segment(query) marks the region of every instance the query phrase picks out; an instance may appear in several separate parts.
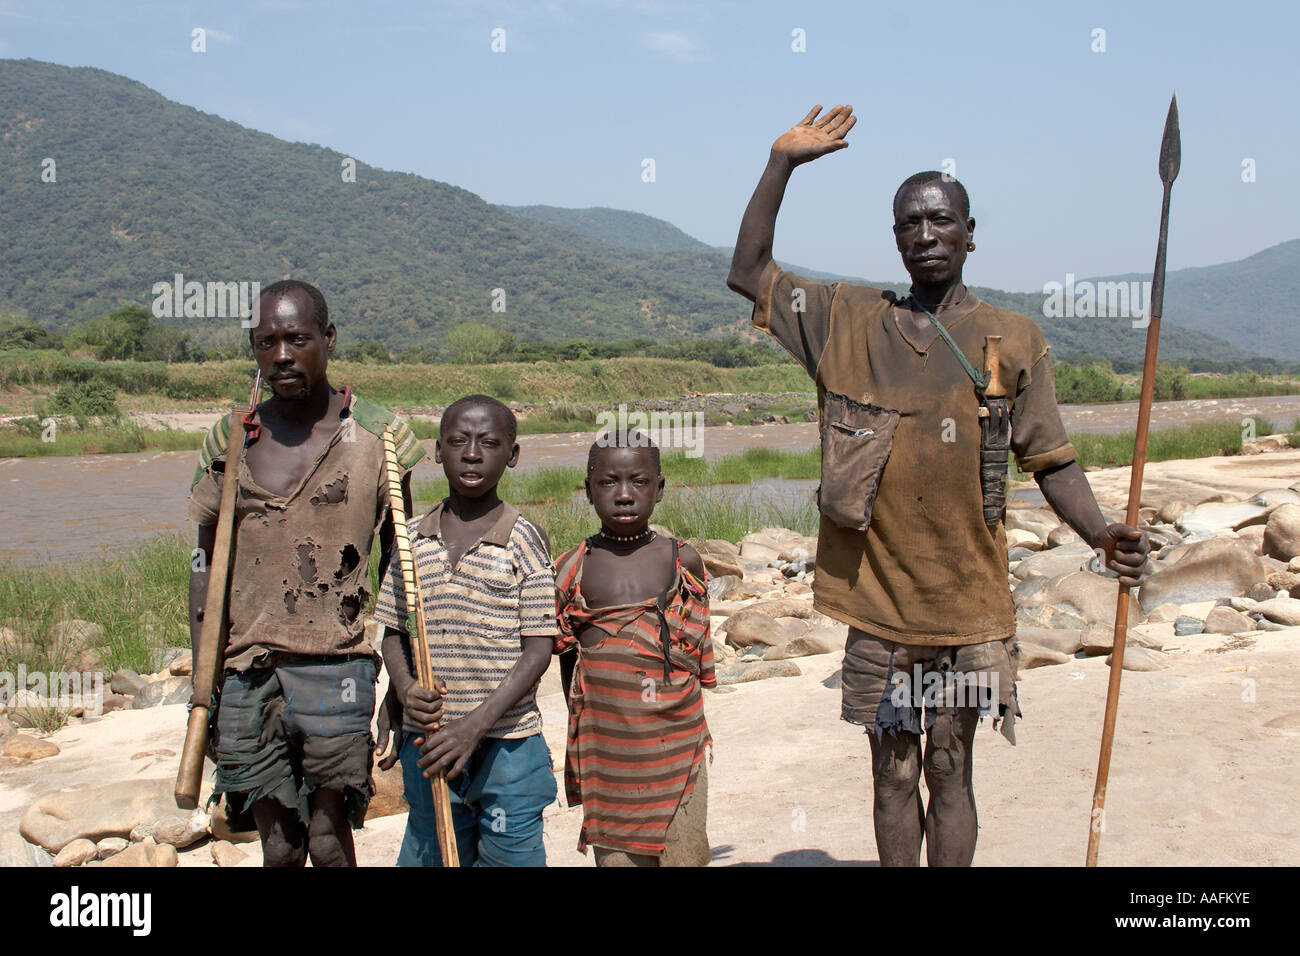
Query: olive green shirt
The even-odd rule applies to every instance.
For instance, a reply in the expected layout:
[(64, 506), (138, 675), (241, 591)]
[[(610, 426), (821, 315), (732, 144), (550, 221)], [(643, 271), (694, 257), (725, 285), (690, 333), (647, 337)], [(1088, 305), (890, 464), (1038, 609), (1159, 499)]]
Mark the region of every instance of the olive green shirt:
[[(842, 283), (825, 284), (789, 273), (770, 263), (763, 274), (751, 321), (775, 337), (815, 379), (822, 414), (827, 390), (898, 412), (900, 417), (866, 531), (843, 528), (822, 515), (814, 585), (815, 606), (827, 615), (875, 635), (906, 644), (959, 646), (1005, 638), (1015, 633), (1014, 607), (1007, 583), (1007, 547), (1003, 525), (985, 525), (980, 477), (979, 401), (971, 379), (932, 326), (920, 335), (903, 323), (912, 301), (882, 290)], [(1011, 447), (1021, 471), (1034, 472), (1073, 461), (1076, 455), (1059, 418), (1047, 342), (1038, 326), (1027, 317), (993, 308), (968, 291), (938, 317), (974, 368), (984, 369), (985, 335), (1001, 335), (1000, 376), (1012, 406)]]

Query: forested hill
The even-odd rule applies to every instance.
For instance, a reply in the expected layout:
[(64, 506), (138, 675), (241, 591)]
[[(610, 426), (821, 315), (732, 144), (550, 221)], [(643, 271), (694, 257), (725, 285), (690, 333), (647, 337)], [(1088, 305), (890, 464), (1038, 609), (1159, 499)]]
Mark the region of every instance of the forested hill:
[[(321, 285), (346, 341), (378, 338), (394, 349), (417, 342), (440, 346), (446, 330), (463, 321), (483, 322), (508, 329), (523, 341), (662, 339), (748, 331), (749, 304), (725, 288), (729, 256), (652, 217), (622, 211), (493, 206), (464, 189), (409, 174), (383, 171), (357, 160), (354, 183), (343, 180), (344, 154), (315, 145), (290, 143), (168, 100), (138, 82), (102, 70), (0, 58), (0, 311), (20, 310), (47, 327), (62, 328), (126, 304), (150, 305), (154, 283), (171, 279), (268, 282), (289, 274)], [(1042, 297), (977, 289), (988, 301), (1038, 318), (1059, 354), (1091, 353), (1132, 360), (1141, 356), (1143, 335), (1123, 320), (1042, 320)], [(1211, 355), (1228, 360), (1246, 355), (1213, 336), (1167, 325), (1161, 344), (1162, 359)], [(492, 311), (495, 289), (505, 291), (505, 312)], [(54, 160), (54, 182), (42, 181), (46, 158)]]

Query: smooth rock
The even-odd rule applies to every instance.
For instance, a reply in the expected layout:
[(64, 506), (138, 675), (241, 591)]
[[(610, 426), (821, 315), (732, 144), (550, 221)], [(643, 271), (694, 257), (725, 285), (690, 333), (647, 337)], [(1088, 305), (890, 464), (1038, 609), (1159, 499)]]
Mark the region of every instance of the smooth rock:
[(759, 645), (774, 647), (783, 644), (787, 638), (784, 631), (775, 619), (759, 611), (750, 608), (729, 617), (725, 625), (726, 644), (739, 649)]
[(96, 845), (99, 859), (104, 860), (121, 852), (131, 845), (131, 841), (125, 838), (119, 837), (107, 837), (98, 841)]
[(1277, 596), (1275, 591), (1264, 582), (1260, 582), (1249, 589), (1244, 596), (1258, 602), (1269, 600)]
[(168, 666), (168, 672), (174, 676), (191, 677), (193, 661), (191, 654), (187, 654), (173, 660)]
[(700, 553), (711, 553), (717, 555), (724, 555), (739, 556), (739, 547), (735, 543), (721, 539), (707, 539), (704, 543), (703, 549)]
[(1244, 595), (1253, 584), (1263, 581), (1268, 571), (1265, 563), (1237, 538), (1224, 536), (1192, 544), (1174, 566), (1158, 569), (1144, 580), (1139, 591), (1139, 603), (1143, 611), (1171, 602), (1180, 604)]
[(20, 733), (7, 737), (4, 742), (4, 752), (7, 756), (16, 757), (31, 761), (38, 760), (58, 755), (60, 751), (59, 747), (51, 741), (37, 738)]
[(170, 845), (182, 849), (190, 846), (208, 836), (209, 819), (207, 814), (198, 811), (174, 812), (155, 821), (138, 825), (131, 830), (130, 839), (136, 843), (151, 837), (156, 843)]
[(1253, 609), (1259, 602), (1251, 598), (1242, 596), (1244, 597), (1235, 597), (1227, 599), (1227, 606), (1237, 611), (1245, 613)]
[(761, 661), (750, 663), (739, 663), (727, 665), (717, 671), (718, 682), (723, 685), (728, 685), (778, 677), (800, 676), (802, 672), (794, 661), (787, 660)]
[(1266, 528), (1262, 525), (1258, 525), (1240, 529), (1236, 533), (1237, 537), (1256, 554), (1262, 554), (1263, 540)]
[(1051, 531), (1047, 537), (1046, 546), (1053, 549), (1072, 544), (1083, 544), (1081, 537), (1072, 528), (1065, 524), (1061, 524)]
[(1043, 540), (1061, 523), (1059, 517), (1053, 512), (1045, 508), (1021, 508), (1007, 507), (1004, 524), (1007, 531), (1016, 530), (1032, 531), (1039, 540)]
[(409, 808), (404, 795), (402, 768), (400, 763), (386, 771), (382, 770), (376, 765), (372, 773), (375, 789), (365, 815), (366, 820), (409, 812)]
[(1175, 635), (1181, 637), (1194, 635), (1202, 633), (1205, 628), (1204, 622), (1193, 617), (1181, 615), (1174, 621), (1175, 631)]
[(842, 668), (827, 677), (822, 683), (823, 686), (829, 689), (837, 690), (841, 689), (843, 685), (842, 674)]
[(137, 693), (132, 704), (133, 709), (143, 709), (154, 706), (184, 703), (191, 698), (193, 691), (192, 681), (187, 677), (169, 677), (148, 684)]
[(1269, 516), (1263, 540), (1262, 553), (1285, 562), (1300, 554), (1300, 504), (1286, 503), (1276, 507)]
[(1286, 626), (1295, 626), (1300, 625), (1300, 599), (1288, 597), (1284, 598), (1279, 597), (1263, 601), (1251, 608), (1252, 613), (1260, 614), (1269, 621)]
[(1148, 623), (1172, 623), (1181, 615), (1181, 605), (1171, 602), (1158, 606), (1145, 616)]
[(701, 555), (701, 559), (710, 577), (722, 577), (726, 576), (739, 578), (743, 578), (745, 570), (745, 564), (737, 556), (706, 553)]
[(1300, 573), (1300, 555), (1296, 555), (1298, 556), (1292, 557), (1288, 563), (1287, 570), (1296, 573)]
[(223, 868), (236, 866), (242, 861), (248, 858), (247, 854), (233, 843), (226, 841), (214, 841), (211, 846), (212, 859), (217, 866)]
[(98, 849), (95, 843), (86, 839), (78, 839), (72, 841), (55, 855), (52, 865), (57, 868), (80, 866), (90, 861), (98, 858)]
[(1199, 504), (1180, 515), (1175, 522), (1175, 527), (1183, 533), (1209, 537), (1216, 536), (1268, 511), (1268, 506), (1257, 502), (1210, 502)]
[(178, 862), (178, 855), (175, 847), (167, 844), (158, 844), (151, 838), (147, 838), (142, 842), (136, 843), (105, 861), (103, 865), (107, 867), (147, 867), (160, 868), (175, 867)]
[(1021, 625), (1016, 628), (1016, 644), (1030, 643), (1044, 649), (1069, 656), (1076, 654), (1082, 648), (1082, 628), (1041, 628)]
[[(231, 829), (227, 818), (224, 798), (214, 802), (211, 809), (211, 817), (209, 825), (209, 831), (215, 840), (236, 843), (247, 843), (258, 842), (260, 838), (256, 828), (245, 831), (235, 831)], [(393, 769), (400, 770), (400, 764)]]
[(848, 628), (845, 624), (837, 627), (817, 627), (811, 628), (801, 635), (790, 640), (784, 645), (785, 657), (792, 658), (830, 653), (843, 650), (847, 639)]
[[(1086, 656), (1093, 657), (1108, 654), (1113, 650), (1114, 634), (1114, 626), (1097, 623), (1093, 623), (1082, 629), (1080, 638), (1081, 650)], [(1151, 636), (1148, 631), (1138, 630), (1144, 625), (1138, 625), (1127, 629), (1125, 643), (1126, 647), (1144, 646), (1153, 649), (1160, 649), (1162, 643)]]
[(106, 714), (116, 710), (125, 709), (129, 709), (133, 698), (114, 693), (104, 694), (102, 705), (101, 713)]
[(1021, 561), (1037, 553), (1037, 549), (1032, 550), (1028, 548), (1018, 546), (1008, 550), (1008, 566), (1015, 566)]
[(1279, 591), (1284, 590), (1291, 592), (1300, 586), (1300, 573), (1293, 572), (1289, 571), (1279, 571), (1268, 575), (1266, 582), (1269, 586)]
[(1023, 580), (1033, 574), (1039, 574), (1052, 578), (1080, 570), (1086, 566), (1095, 556), (1083, 543), (1065, 545), (1033, 554), (1021, 560), (1014, 572), (1016, 578)]
[(1031, 551), (1038, 551), (1042, 549), (1043, 543), (1039, 536), (1031, 530), (1020, 528), (1010, 528), (1005, 531), (1006, 541), (1008, 549), (1023, 547)]
[[(1126, 671), (1153, 671), (1167, 668), (1170, 663), (1168, 656), (1160, 651), (1142, 647), (1129, 647), (1125, 647), (1122, 669)], [(1107, 656), (1106, 661), (1107, 666), (1112, 663), (1112, 656)]]
[(1256, 621), (1257, 629), (1264, 631), (1273, 631), (1286, 630), (1289, 626), (1269, 620), (1261, 615), (1251, 618)]
[(1157, 520), (1167, 524), (1174, 524), (1178, 518), (1193, 507), (1191, 503), (1181, 499), (1172, 499), (1163, 504), (1157, 511)]
[[(1117, 590), (1114, 580), (1087, 571), (1076, 571), (1054, 579), (1017, 608), (1016, 617), (1020, 624), (1050, 628), (1080, 628), (1093, 623), (1101, 623), (1113, 628)], [(1141, 615), (1137, 607), (1130, 607), (1130, 624), (1140, 623)]]
[(1032, 642), (1017, 639), (1017, 646), (1019, 654), (1018, 667), (1022, 669), (1031, 669), (1037, 667), (1068, 662), (1074, 659), (1073, 655), (1041, 646)]
[(719, 599), (732, 588), (742, 583), (742, 578), (735, 575), (720, 575), (722, 576), (710, 577), (708, 584), (708, 593), (711, 600)]
[(769, 564), (779, 559), (780, 553), (778, 549), (751, 541), (744, 541), (740, 547), (740, 557), (746, 560), (760, 562), (764, 564)]
[(1204, 633), (1211, 634), (1233, 634), (1255, 629), (1255, 624), (1248, 616), (1228, 606), (1219, 606), (1212, 609), (1207, 616), (1204, 623)]
[(135, 826), (177, 813), (173, 792), (174, 777), (146, 780), (124, 780), (97, 787), (75, 790), (52, 791), (36, 799), (23, 816), (19, 829), (24, 838), (55, 854), (72, 840), (83, 837), (97, 841), (109, 836), (127, 837)]
[(135, 696), (148, 682), (136, 672), (128, 668), (121, 668), (115, 672), (110, 680), (110, 690), (114, 693), (129, 696)]

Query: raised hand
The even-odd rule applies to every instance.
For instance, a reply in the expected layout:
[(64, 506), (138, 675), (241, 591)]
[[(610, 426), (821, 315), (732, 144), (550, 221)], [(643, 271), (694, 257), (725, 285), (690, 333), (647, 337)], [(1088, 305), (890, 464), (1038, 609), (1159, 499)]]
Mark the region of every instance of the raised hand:
[(850, 105), (837, 105), (824, 115), (818, 118), (822, 108), (820, 104), (813, 107), (801, 122), (794, 126), (775, 141), (772, 147), (773, 154), (784, 157), (792, 167), (808, 162), (828, 153), (845, 148), (849, 145), (844, 138), (857, 122)]

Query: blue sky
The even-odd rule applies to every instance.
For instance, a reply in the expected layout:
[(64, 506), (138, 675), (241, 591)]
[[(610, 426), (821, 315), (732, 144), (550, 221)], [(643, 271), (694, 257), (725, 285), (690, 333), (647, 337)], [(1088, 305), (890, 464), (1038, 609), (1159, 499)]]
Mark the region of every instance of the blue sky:
[[(968, 283), (1035, 291), (1051, 280), (1152, 268), (1159, 212), (1158, 146), (1170, 92), (1179, 91), (1184, 163), (1174, 191), (1170, 268), (1228, 262), (1300, 235), (1300, 195), (1282, 181), (1300, 155), (1295, 46), (1300, 16), (1294, 3), (952, 3), (682, 2), (571, 0), (531, 3), (473, 2), (80, 2), (0, 0), (0, 55), (107, 69), (141, 81), (169, 98), (290, 140), (320, 143), (375, 165), (451, 182), (496, 203), (617, 207), (663, 218), (710, 244), (730, 244), (772, 141), (816, 103), (851, 102), (860, 118), (845, 150), (796, 170), (777, 229), (777, 257), (808, 267), (884, 280), (905, 279), (890, 233), (890, 199), (903, 177), (951, 159), (971, 195), (978, 247), (965, 269)], [(207, 52), (190, 52), (194, 27), (207, 29)], [(656, 182), (642, 182), (642, 160), (655, 159)], [(1255, 160), (1257, 182), (1241, 181), (1246, 158)], [(505, 53), (490, 49), (496, 28), (505, 30)], [(795, 29), (805, 31), (806, 53), (791, 50)], [(1105, 52), (1093, 52), (1095, 29), (1105, 30)]]

